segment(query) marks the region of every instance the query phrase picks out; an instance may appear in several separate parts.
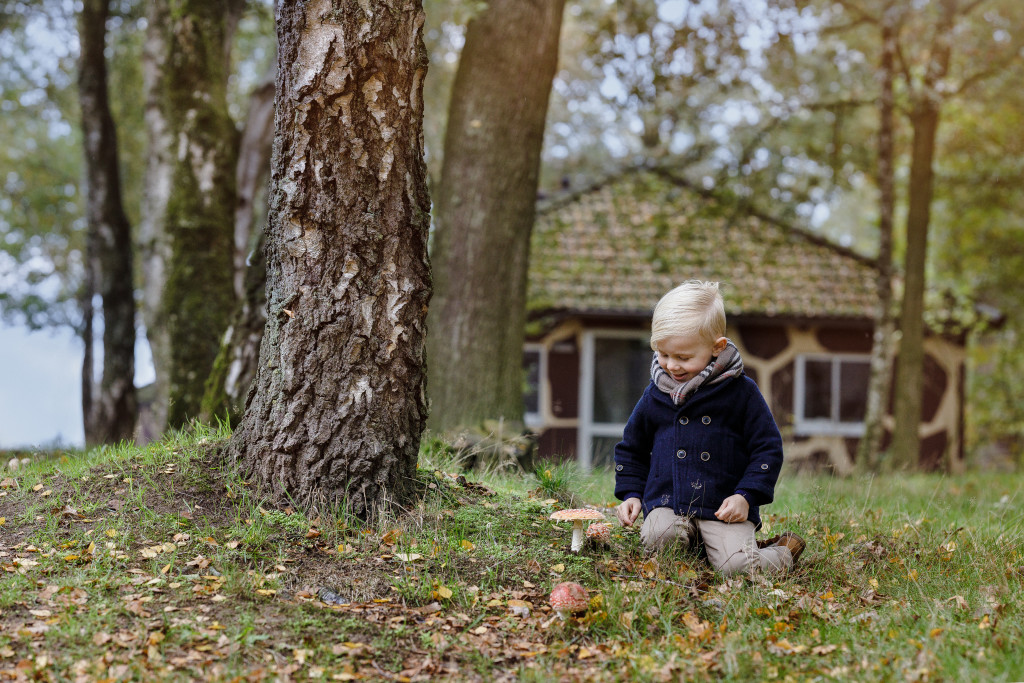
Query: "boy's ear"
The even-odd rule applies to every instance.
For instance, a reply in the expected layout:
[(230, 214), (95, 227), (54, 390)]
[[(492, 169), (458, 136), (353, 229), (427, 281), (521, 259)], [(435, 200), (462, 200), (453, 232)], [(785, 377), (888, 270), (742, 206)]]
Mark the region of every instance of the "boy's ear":
[(717, 357), (719, 355), (724, 351), (728, 343), (728, 339), (725, 337), (720, 337), (714, 342), (713, 347), (713, 355)]

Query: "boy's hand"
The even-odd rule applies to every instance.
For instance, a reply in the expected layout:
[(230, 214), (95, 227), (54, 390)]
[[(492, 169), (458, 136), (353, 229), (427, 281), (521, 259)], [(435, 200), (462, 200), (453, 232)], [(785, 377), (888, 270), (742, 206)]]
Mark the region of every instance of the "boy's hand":
[(631, 497), (622, 502), (616, 509), (618, 519), (624, 527), (630, 527), (636, 520), (641, 512), (642, 506), (640, 499), (635, 497)]
[(748, 501), (741, 494), (733, 494), (725, 499), (719, 509), (715, 512), (715, 516), (721, 521), (729, 523), (737, 523), (746, 521), (748, 517), (749, 507)]

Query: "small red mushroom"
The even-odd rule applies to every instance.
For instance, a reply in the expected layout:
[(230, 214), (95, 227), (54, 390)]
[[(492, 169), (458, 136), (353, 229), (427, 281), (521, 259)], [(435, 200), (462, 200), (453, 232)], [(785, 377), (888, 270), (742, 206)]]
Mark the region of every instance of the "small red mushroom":
[(552, 589), (549, 599), (551, 606), (558, 614), (560, 618), (565, 619), (567, 615), (585, 611), (588, 606), (588, 594), (586, 589), (578, 583), (570, 582), (563, 582), (558, 584)]
[(589, 541), (595, 545), (606, 546), (610, 543), (611, 535), (611, 525), (607, 523), (599, 523), (595, 522), (590, 524), (586, 530), (586, 536)]

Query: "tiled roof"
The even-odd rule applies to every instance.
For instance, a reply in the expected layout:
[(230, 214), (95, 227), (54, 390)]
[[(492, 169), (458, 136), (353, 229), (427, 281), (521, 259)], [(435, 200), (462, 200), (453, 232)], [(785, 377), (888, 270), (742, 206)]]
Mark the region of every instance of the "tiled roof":
[(685, 279), (719, 280), (728, 315), (810, 318), (872, 318), (876, 299), (876, 272), (870, 261), (808, 233), (730, 209), (653, 171), (636, 171), (569, 199), (557, 200), (539, 209), (532, 240), (528, 301), (531, 313), (556, 310), (595, 313), (649, 314), (661, 295)]

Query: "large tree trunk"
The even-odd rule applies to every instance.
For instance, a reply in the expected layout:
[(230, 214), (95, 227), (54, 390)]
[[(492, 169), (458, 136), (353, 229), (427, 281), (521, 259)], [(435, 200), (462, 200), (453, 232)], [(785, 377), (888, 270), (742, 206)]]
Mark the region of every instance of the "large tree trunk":
[(876, 311), (865, 422), (865, 432), (859, 444), (856, 465), (862, 473), (873, 469), (876, 465), (884, 434), (884, 417), (887, 413), (892, 379), (892, 351), (895, 322), (892, 310), (892, 279), (893, 265), (892, 254), (895, 196), (894, 159), (894, 68), (896, 49), (896, 34), (894, 10), (888, 7), (882, 21), (882, 51), (879, 70), (880, 85), (877, 178), (879, 193), (879, 250), (877, 262), (878, 307)]
[[(80, 52), (78, 78), (85, 159), (87, 210), (87, 267), (93, 274), (92, 280), (102, 298), (103, 332), (103, 368), (98, 390), (90, 398), (86, 416), (87, 445), (132, 440), (137, 409), (134, 381), (135, 314), (132, 237), (130, 227), (122, 202), (115, 127), (109, 106), (105, 54), (106, 23), (109, 11), (108, 0), (84, 0), (79, 17)], [(90, 320), (86, 328), (90, 336), (87, 357), (91, 372), (92, 356), (91, 341), (92, 325)], [(91, 319), (93, 312), (90, 301), (86, 310)]]
[(254, 91), (249, 100), (249, 111), (241, 139), (236, 176), (238, 185), (235, 219), (234, 279), (239, 305), (227, 330), (205, 388), (200, 417), (205, 422), (225, 417), (232, 426), (242, 417), (247, 392), (256, 374), (260, 345), (266, 319), (266, 264), (263, 252), (265, 248), (266, 187), (270, 172), (270, 159), (274, 134), (274, 79), (275, 70), (271, 69), (267, 77)]
[(938, 87), (948, 71), (952, 48), (952, 36), (957, 7), (957, 0), (942, 0), (940, 18), (922, 84), (914, 96), (910, 119), (913, 132), (906, 226), (907, 236), (904, 275), (904, 290), (900, 315), (901, 334), (897, 364), (892, 464), (897, 467), (916, 467), (920, 457), (920, 426), (922, 410), (924, 347), (924, 298), (926, 287), (926, 251), (934, 184), (933, 163), (943, 95)]
[(441, 431), (457, 427), (475, 425), (488, 418), (522, 419), (522, 352), (530, 234), (534, 221), (540, 157), (550, 89), (557, 64), (559, 36), (564, 0), (493, 0), (469, 24), (451, 97), (440, 184), (436, 198), (435, 229), (432, 256), (435, 278), (435, 303), (431, 310), (428, 348), (432, 428)]
[(149, 13), (147, 123), (150, 129), (151, 148), (144, 239), (147, 285), (147, 326), (157, 372), (156, 427), (179, 427), (199, 414), (204, 387), (234, 308), (233, 257), (237, 132), (228, 113), (226, 100), (231, 36), (243, 6), (243, 0), (212, 3), (199, 0), (153, 0)]
[(430, 209), (422, 144), (422, 87), (427, 58), (422, 41), (423, 13), (419, 0), (397, 6), (385, 0), (350, 2), (280, 0), (277, 11), (278, 59), (276, 118), (270, 213), (266, 247), (268, 314), (257, 377), (229, 449), (244, 471), (273, 493), (313, 505), (323, 500), (344, 501), (355, 514), (371, 516), (386, 499), (404, 500), (410, 492), (426, 412), (424, 354), (425, 317), (431, 289), (427, 247)]

